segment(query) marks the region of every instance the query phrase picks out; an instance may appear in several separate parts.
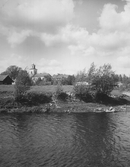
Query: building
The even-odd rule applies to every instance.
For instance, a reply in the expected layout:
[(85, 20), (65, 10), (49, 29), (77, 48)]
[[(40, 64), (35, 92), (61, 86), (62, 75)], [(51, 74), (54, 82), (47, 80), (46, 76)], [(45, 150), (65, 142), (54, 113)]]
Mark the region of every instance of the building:
[(60, 81), (65, 78), (65, 79), (68, 78), (68, 75), (64, 74), (56, 74), (58, 75), (53, 75), (53, 79), (56, 79), (54, 80)]
[(37, 74), (37, 70), (35, 64), (32, 64), (32, 66), (29, 70), (28, 72), (31, 77), (32, 77)]
[(75, 84), (76, 86), (80, 86), (81, 85), (86, 86), (91, 85), (89, 83), (85, 81), (80, 81), (82, 82), (76, 82)]
[(117, 87), (119, 87), (123, 86), (123, 83), (121, 82), (117, 82)]
[(38, 73), (38, 70), (36, 69), (36, 65), (34, 64), (33, 63), (30, 69), (28, 69), (28, 73), (30, 77), (31, 77), (33, 82), (35, 83), (39, 80), (43, 81), (44, 82), (48, 82), (48, 79), (49, 81), (52, 80), (48, 78), (51, 78), (51, 75), (48, 73)]
[(56, 74), (58, 75), (53, 75), (53, 78), (54, 84), (60, 84), (62, 81), (63, 80), (68, 78), (68, 75), (64, 74)]
[(34, 83), (39, 79), (46, 82), (47, 76), (50, 77), (52, 76), (48, 73), (38, 73), (36, 74), (32, 77), (32, 79), (34, 82)]
[(0, 85), (11, 85), (14, 81), (7, 75), (0, 75)]

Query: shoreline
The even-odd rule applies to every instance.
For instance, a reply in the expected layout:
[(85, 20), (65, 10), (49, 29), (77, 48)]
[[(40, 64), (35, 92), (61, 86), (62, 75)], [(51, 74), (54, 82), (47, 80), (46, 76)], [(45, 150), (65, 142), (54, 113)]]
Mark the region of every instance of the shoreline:
[(101, 97), (103, 98), (99, 98), (90, 102), (85, 102), (82, 100), (77, 99), (79, 98), (69, 98), (71, 97), (66, 98), (66, 95), (62, 100), (58, 98), (52, 95), (55, 95), (55, 93), (50, 91), (45, 93), (36, 91), (37, 92), (28, 92), (27, 96), (19, 101), (16, 102), (13, 91), (1, 91), (0, 98), (0, 113), (91, 113), (100, 113), (119, 112), (130, 111), (130, 96), (124, 94), (120, 94), (118, 95), (114, 93), (116, 95)]
[(103, 113), (120, 112), (130, 111), (130, 105), (125, 104), (123, 105), (114, 105), (116, 106), (107, 105), (96, 103), (87, 103), (80, 101), (82, 102), (58, 102), (57, 105), (50, 103), (35, 105), (27, 106), (29, 105), (16, 105), (15, 103), (13, 107), (13, 105), (8, 107), (2, 107), (0, 104), (0, 114), (7, 113), (42, 113)]

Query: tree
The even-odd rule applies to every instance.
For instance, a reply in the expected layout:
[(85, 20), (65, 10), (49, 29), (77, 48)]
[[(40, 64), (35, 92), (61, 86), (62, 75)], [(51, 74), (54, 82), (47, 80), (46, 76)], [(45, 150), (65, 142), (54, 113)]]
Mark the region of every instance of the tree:
[(77, 82), (81, 82), (86, 81), (86, 70), (84, 68), (83, 70), (78, 72), (76, 76), (76, 80)]
[(27, 90), (29, 90), (31, 85), (32, 85), (32, 81), (31, 78), (30, 78), (28, 73), (26, 72), (28, 71), (22, 70), (18, 73), (17, 79), (16, 77), (15, 91), (15, 95), (14, 93), (15, 97), (16, 102), (17, 101), (21, 101), (24, 97), (25, 93), (26, 95)]
[(13, 80), (16, 79), (17, 75), (18, 77), (18, 73), (22, 70), (21, 68), (14, 65), (10, 66), (6, 69), (7, 70), (1, 73), (3, 75), (9, 75)]
[(99, 67), (99, 69), (95, 69), (95, 73), (92, 75), (91, 82), (92, 89), (94, 89), (98, 95), (100, 92), (100, 94), (104, 94), (109, 95), (112, 90), (113, 90), (116, 85), (117, 80), (116, 80), (114, 71), (112, 71), (112, 68), (110, 64), (104, 64), (104, 65)]
[(67, 79), (67, 84), (69, 85), (73, 85), (75, 82), (75, 76), (73, 75), (69, 75)]
[(8, 75), (8, 73), (9, 72), (5, 71), (0, 74), (2, 75)]
[(45, 75), (44, 77), (46, 80), (46, 82), (52, 82), (52, 76), (49, 74)]
[(87, 79), (88, 83), (91, 83), (93, 79), (94, 75), (95, 77), (96, 71), (97, 73), (96, 67), (94, 63), (95, 62), (93, 62), (90, 67), (87, 73)]
[(42, 81), (40, 77), (36, 80), (35, 85), (39, 85), (41, 81)]

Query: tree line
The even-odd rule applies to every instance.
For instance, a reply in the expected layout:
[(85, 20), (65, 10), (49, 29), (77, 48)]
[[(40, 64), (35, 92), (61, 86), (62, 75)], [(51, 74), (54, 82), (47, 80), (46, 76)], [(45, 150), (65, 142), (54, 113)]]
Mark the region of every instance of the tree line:
[[(32, 76), (30, 79), (32, 80), (31, 84), (34, 85), (56, 85), (60, 82), (54, 78), (49, 74), (48, 74), (44, 76), (44, 79), (41, 79), (40, 77), (35, 81), (34, 82)], [(15, 65), (11, 65), (13, 66), (9, 66), (6, 70), (1, 73), (1, 75), (9, 75), (11, 79), (16, 80), (17, 76), (18, 78), (19, 72), (21, 75), (22, 70), (25, 74), (25, 71), (26, 71), (27, 74), (27, 72), (28, 71), (24, 70), (22, 68)], [(69, 75), (66, 77), (62, 77), (60, 81), (62, 85), (73, 85), (75, 82), (75, 76), (73, 75)], [(58, 74), (61, 75), (63, 74)]]
[[(119, 75), (114, 72), (110, 64), (104, 64), (103, 66), (97, 67), (93, 62), (87, 72), (86, 71), (85, 69), (84, 69), (76, 74), (78, 75), (69, 75), (69, 76), (65, 78), (61, 78), (60, 83), (53, 79), (53, 78), (49, 73), (46, 77), (46, 82), (51, 82), (51, 84), (70, 85), (74, 85), (74, 92), (75, 96), (81, 100), (86, 101), (96, 101), (103, 100), (108, 96), (109, 96), (112, 90), (118, 87), (118, 83), (121, 82), (125, 87), (129, 85), (130, 85), (130, 78), (125, 75)], [(27, 90), (29, 90), (31, 85), (39, 85), (37, 84), (44, 82), (40, 79), (36, 81), (38, 82), (34, 83), (32, 79), (29, 75), (27, 71), (22, 69), (22, 68), (15, 66), (11, 66), (6, 69), (6, 71), (2, 72), (1, 75), (9, 75), (12, 79), (16, 80), (15, 85), (15, 90), (14, 94), (17, 101), (21, 101), (22, 98), (26, 96)], [(81, 84), (76, 84), (78, 82)]]
[[(99, 79), (104, 86), (102, 85), (105, 89), (105, 86), (108, 79), (110, 83), (111, 82), (114, 82), (114, 84), (118, 84), (116, 83), (118, 82), (122, 83), (122, 87), (125, 88), (129, 88), (130, 86), (130, 75), (129, 77), (125, 75), (117, 74), (113, 71), (111, 65), (109, 64), (104, 64), (102, 67), (101, 65), (98, 69), (94, 63), (93, 62), (90, 66), (90, 67), (86, 73), (86, 71), (84, 68), (81, 72), (80, 70), (76, 75), (68, 75), (67, 77), (63, 77), (60, 79), (60, 83), (63, 85), (73, 85), (77, 82), (87, 82), (92, 85), (96, 85), (100, 83), (98, 81)], [(18, 76), (19, 72), (23, 71), (27, 71), (22, 69), (22, 68), (15, 65), (11, 65), (13, 66), (9, 66), (6, 70), (1, 73), (1, 75), (8, 75), (15, 81)], [(38, 85), (44, 85), (48, 84), (53, 85), (57, 85), (59, 82), (49, 74), (45, 76), (44, 75), (44, 80), (43, 80), (39, 77), (34, 84), (33, 79), (31, 83), (31, 84)], [(100, 84), (99, 88), (101, 86)]]

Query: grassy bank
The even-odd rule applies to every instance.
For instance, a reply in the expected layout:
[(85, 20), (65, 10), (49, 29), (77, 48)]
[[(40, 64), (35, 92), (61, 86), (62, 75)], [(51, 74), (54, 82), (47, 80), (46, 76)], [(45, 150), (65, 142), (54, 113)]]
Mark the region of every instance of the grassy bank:
[[(113, 97), (107, 97), (106, 100), (104, 98), (104, 103), (86, 103), (77, 99), (75, 101), (67, 100), (64, 101), (60, 100), (53, 99), (52, 97), (56, 89), (56, 86), (51, 85), (47, 86), (32, 86), (28, 93), (28, 96), (20, 103), (16, 102), (13, 95), (14, 93), (14, 86), (12, 85), (0, 85), (0, 113), (39, 113), (60, 112), (65, 112), (69, 113), (73, 112), (77, 113), (90, 112), (101, 112), (107, 110), (112, 106), (114, 107), (115, 111), (129, 111), (130, 109), (129, 105), (130, 103), (130, 98), (129, 96), (125, 96), (118, 90), (116, 90), (112, 91), (112, 96), (115, 96)], [(63, 91), (66, 92), (72, 92), (73, 90), (73, 86), (63, 86)]]
[[(51, 93), (55, 92), (57, 85), (46, 85), (44, 86), (31, 86), (31, 87), (30, 91), (33, 92), (53, 92)], [(14, 85), (0, 85), (0, 93), (3, 92), (14, 92)], [(65, 91), (71, 91), (69, 92), (73, 91), (73, 86), (71, 85), (63, 85), (62, 87), (64, 92)]]

